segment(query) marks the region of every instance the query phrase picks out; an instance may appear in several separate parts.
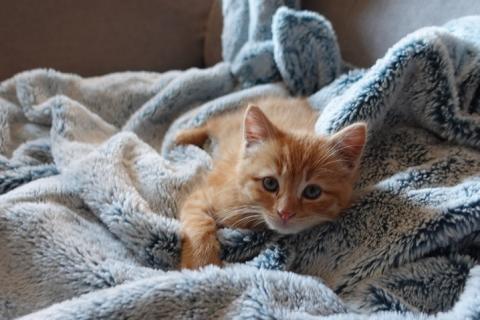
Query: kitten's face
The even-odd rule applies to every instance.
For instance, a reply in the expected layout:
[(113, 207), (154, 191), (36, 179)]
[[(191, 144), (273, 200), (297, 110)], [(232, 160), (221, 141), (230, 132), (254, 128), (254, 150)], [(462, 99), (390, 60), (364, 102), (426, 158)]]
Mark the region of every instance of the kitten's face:
[(263, 219), (270, 228), (284, 234), (295, 233), (320, 223), (335, 219), (349, 204), (361, 154), (365, 143), (366, 129), (365, 124), (355, 124), (330, 137), (322, 137), (311, 135), (296, 135), (292, 133), (282, 132), (274, 126), (258, 108), (250, 107), (247, 111), (244, 125), (246, 148), (239, 166), (241, 191), (263, 209), (261, 214)]

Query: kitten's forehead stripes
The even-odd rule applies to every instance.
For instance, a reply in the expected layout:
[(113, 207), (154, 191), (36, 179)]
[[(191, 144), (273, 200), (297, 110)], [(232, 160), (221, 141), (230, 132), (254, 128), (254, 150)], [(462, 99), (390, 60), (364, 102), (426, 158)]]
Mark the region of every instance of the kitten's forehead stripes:
[(288, 143), (282, 144), (282, 146), (277, 154), (272, 154), (275, 160), (275, 164), (279, 175), (286, 175), (301, 176), (304, 180), (308, 181), (317, 176), (329, 172), (329, 165), (341, 162), (333, 147), (325, 141), (316, 142), (308, 141), (304, 139), (296, 139), (295, 143)]
[(300, 182), (297, 186), (297, 196), (299, 199), (302, 198), (303, 191), (304, 189), (308, 184), (308, 180), (306, 170), (304, 169), (302, 173), (302, 178)]
[(281, 175), (283, 176), (284, 175), (287, 173), (287, 167), (286, 165), (282, 165), (280, 171), (281, 171), (280, 174)]

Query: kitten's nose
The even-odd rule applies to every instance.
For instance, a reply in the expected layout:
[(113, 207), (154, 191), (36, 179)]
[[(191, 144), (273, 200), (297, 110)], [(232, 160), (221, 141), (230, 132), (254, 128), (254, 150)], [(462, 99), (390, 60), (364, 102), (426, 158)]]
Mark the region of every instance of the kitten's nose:
[(287, 210), (278, 210), (277, 213), (280, 217), (284, 223), (285, 223), (289, 220), (296, 215), (295, 213)]

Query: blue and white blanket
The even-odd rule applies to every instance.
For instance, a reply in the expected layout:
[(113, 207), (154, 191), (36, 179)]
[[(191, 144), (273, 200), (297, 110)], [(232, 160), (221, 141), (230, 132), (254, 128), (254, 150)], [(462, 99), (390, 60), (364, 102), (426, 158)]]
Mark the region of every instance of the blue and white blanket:
[[(480, 311), (480, 17), (466, 17), (439, 27), (425, 28), (405, 37), (369, 70), (350, 69), (342, 60), (334, 33), (328, 21), (316, 14), (297, 10), (299, 1), (224, 0), (223, 62), (211, 68), (162, 73), (129, 72), (89, 78), (47, 70), (26, 71), (0, 84), (0, 303), (0, 318), (51, 319), (181, 319), (193, 318), (282, 319), (479, 319)], [(322, 111), (316, 125), (317, 133), (332, 133), (357, 120), (367, 121), (371, 130), (358, 187), (361, 196), (340, 220), (291, 236), (227, 229), (219, 231), (224, 260), (231, 262), (222, 268), (208, 267), (198, 271), (178, 271), (179, 223), (174, 217), (179, 204), (196, 178), (212, 164), (210, 154), (198, 148), (174, 146), (172, 136), (182, 128), (201, 125), (209, 116), (237, 107), (253, 97), (269, 95), (308, 95), (314, 108)]]

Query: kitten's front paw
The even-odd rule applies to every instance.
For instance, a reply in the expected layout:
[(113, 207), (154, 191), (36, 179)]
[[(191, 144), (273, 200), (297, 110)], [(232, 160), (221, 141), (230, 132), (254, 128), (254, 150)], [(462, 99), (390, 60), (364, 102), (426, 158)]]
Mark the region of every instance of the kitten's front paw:
[(182, 246), (180, 268), (183, 269), (191, 269), (195, 270), (207, 265), (213, 265), (222, 266), (222, 261), (220, 258), (219, 246), (218, 241), (213, 242), (205, 242), (200, 244), (198, 243), (194, 245), (192, 241), (189, 239), (184, 238), (182, 242)]

